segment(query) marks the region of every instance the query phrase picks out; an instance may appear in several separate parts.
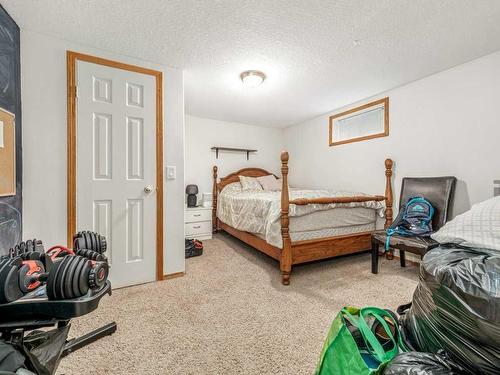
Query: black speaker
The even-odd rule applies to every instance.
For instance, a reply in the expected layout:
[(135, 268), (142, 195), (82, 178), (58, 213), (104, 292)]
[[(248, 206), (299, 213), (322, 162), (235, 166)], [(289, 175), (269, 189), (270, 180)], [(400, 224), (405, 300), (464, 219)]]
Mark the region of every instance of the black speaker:
[(197, 199), (198, 189), (197, 185), (187, 185), (186, 189), (187, 199), (187, 207), (196, 207), (197, 205)]

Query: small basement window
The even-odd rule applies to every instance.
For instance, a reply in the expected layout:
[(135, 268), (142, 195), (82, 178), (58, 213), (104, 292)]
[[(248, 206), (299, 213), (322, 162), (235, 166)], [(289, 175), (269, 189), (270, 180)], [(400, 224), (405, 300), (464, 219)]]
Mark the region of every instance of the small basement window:
[(389, 98), (388, 97), (369, 103), (329, 117), (329, 145), (333, 146), (387, 136), (389, 135)]

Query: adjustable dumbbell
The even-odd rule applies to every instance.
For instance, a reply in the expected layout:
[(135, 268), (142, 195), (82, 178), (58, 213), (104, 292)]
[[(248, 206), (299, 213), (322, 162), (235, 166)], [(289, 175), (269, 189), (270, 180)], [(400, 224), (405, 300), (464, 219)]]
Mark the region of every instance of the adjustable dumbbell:
[[(28, 279), (24, 279), (26, 283), (39, 281), (40, 282), (47, 281), (46, 289), (48, 298), (52, 300), (71, 299), (80, 297), (86, 294), (90, 288), (92, 290), (101, 288), (107, 279), (109, 271), (109, 267), (105, 256), (94, 251), (85, 249), (80, 249), (75, 252), (62, 246), (54, 246), (44, 255), (47, 259), (46, 264), (51, 267), (46, 267), (47, 273), (37, 274), (35, 280), (33, 276)], [(33, 263), (31, 267), (37, 267)]]
[(48, 275), (53, 265), (52, 260), (47, 254), (42, 254), (38, 256), (31, 256), (26, 259), (24, 259), (18, 273), (19, 286), (22, 293), (26, 294), (34, 290), (47, 281)]
[(11, 258), (21, 255), (24, 253), (30, 252), (34, 252), (43, 253), (44, 249), (43, 244), (41, 240), (33, 239), (21, 242), (9, 250), (9, 254)]
[[(0, 261), (0, 303), (8, 303), (16, 300), (20, 298), (26, 293), (34, 289), (40, 285), (36, 280), (31, 280), (31, 276), (35, 277), (37, 273), (41, 273), (45, 272), (45, 267), (44, 263), (45, 259), (42, 241), (34, 239), (21, 242), (9, 250), (9, 255), (3, 257)], [(22, 278), (18, 275), (24, 274)]]
[(75, 251), (75, 255), (78, 255), (91, 260), (100, 261), (107, 261), (107, 259), (104, 255), (92, 250), (86, 249), (79, 249)]
[(85, 249), (94, 251), (100, 254), (106, 253), (107, 245), (106, 238), (98, 233), (89, 231), (82, 231), (77, 233), (73, 237), (73, 246), (75, 251), (81, 249)]
[(106, 262), (93, 261), (87, 258), (69, 255), (54, 264), (48, 255), (36, 253), (26, 253), (25, 259), (21, 257), (11, 258), (0, 261), (0, 304), (12, 302), (31, 292), (46, 282), (47, 297), (52, 300), (71, 299), (80, 297), (88, 293), (88, 291), (98, 289), (104, 285), (108, 276), (109, 268)]
[(14, 301), (18, 299), (23, 296), (23, 294), (19, 286), (18, 277), (18, 272), (21, 266), (23, 261), (21, 257), (16, 257), (14, 258), (4, 258), (0, 263), (0, 304), (7, 303)]
[(72, 250), (62, 246), (54, 246), (49, 249), (47, 253), (54, 261), (56, 261), (69, 255), (78, 255), (87, 258), (91, 260), (100, 261), (107, 261), (106, 256), (95, 251), (88, 249), (78, 249)]
[(65, 256), (60, 262), (55, 264), (48, 276), (46, 289), (49, 300), (58, 300), (78, 298), (87, 294), (89, 290), (95, 290), (101, 288), (105, 283), (108, 277), (109, 267), (106, 262), (98, 261), (93, 261), (78, 255), (72, 256)]
[(0, 262), (0, 303), (7, 303), (12, 302), (20, 298), (25, 294), (30, 292), (39, 287), (47, 278), (47, 271), (50, 270), (52, 263), (50, 258), (44, 254), (36, 252), (23, 252), (21, 256), (5, 259)]
[(60, 259), (69, 255), (75, 255), (74, 251), (65, 247), (60, 245), (57, 245), (52, 247), (47, 250), (47, 255), (51, 257), (53, 261), (56, 261)]

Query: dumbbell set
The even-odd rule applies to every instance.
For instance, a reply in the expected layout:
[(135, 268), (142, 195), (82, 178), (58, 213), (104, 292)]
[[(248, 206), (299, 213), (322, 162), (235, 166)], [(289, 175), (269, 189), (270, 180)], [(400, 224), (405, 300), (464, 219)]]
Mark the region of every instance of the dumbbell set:
[(73, 250), (58, 245), (45, 252), (41, 240), (30, 240), (17, 245), (9, 251), (9, 255), (0, 258), (0, 304), (12, 302), (24, 297), (29, 298), (46, 294), (49, 300), (57, 300), (72, 299), (84, 296), (90, 291), (100, 289), (106, 282), (109, 271), (107, 259), (103, 253), (106, 251), (106, 238), (94, 232), (85, 231), (75, 234)]
[(24, 242), (24, 241), (16, 245), (12, 248), (9, 251), (9, 255), (12, 259), (13, 258), (27, 252), (36, 252), (43, 253), (44, 250), (43, 245), (41, 240), (34, 239), (32, 240), (28, 240)]
[(85, 249), (94, 251), (102, 255), (106, 252), (107, 246), (106, 238), (105, 237), (94, 232), (86, 231), (81, 231), (74, 235), (73, 238), (74, 250)]

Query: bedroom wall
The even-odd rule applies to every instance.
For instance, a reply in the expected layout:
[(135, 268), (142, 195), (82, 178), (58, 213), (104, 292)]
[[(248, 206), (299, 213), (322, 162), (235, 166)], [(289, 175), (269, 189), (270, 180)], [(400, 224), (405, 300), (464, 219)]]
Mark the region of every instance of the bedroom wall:
[(500, 81), (500, 51), (473, 61), (381, 94), (358, 104), (386, 96), (390, 96), (390, 136), (371, 140), (330, 147), (328, 143), (328, 116), (348, 108), (341, 108), (297, 125), (285, 129), (286, 146), (290, 153), (290, 180), (292, 184), (307, 184), (313, 187), (327, 187), (377, 193), (384, 193), (384, 158), (391, 157), (395, 163), (395, 191), (398, 199), (401, 180), (403, 176), (428, 176), (455, 175), (458, 179), (453, 215), (469, 210), (471, 204), (493, 197), (493, 180), (500, 180), (500, 158), (498, 153), (500, 137), (499, 97)]
[(23, 129), (24, 183), (24, 238), (41, 238), (48, 244), (66, 244), (66, 126), (66, 49), (160, 70), (164, 73), (164, 165), (175, 165), (177, 169), (177, 179), (164, 181), (165, 196), (164, 201), (164, 273), (169, 274), (184, 271), (184, 226), (183, 221), (184, 171), (184, 109), (183, 74), (181, 70), (99, 50), (21, 29), (21, 52)]
[[(197, 184), (200, 192), (212, 192), (212, 166), (217, 164), (219, 171), (219, 176), (224, 176), (241, 168), (257, 166), (276, 173), (280, 170), (280, 153), (284, 146), (284, 129), (271, 128), (214, 120), (187, 115), (185, 121), (185, 184)], [(250, 158), (248, 162), (245, 153), (220, 152), (217, 160), (215, 156), (215, 152), (210, 149), (214, 146), (241, 147), (241, 148), (258, 149), (257, 153), (250, 154)]]

